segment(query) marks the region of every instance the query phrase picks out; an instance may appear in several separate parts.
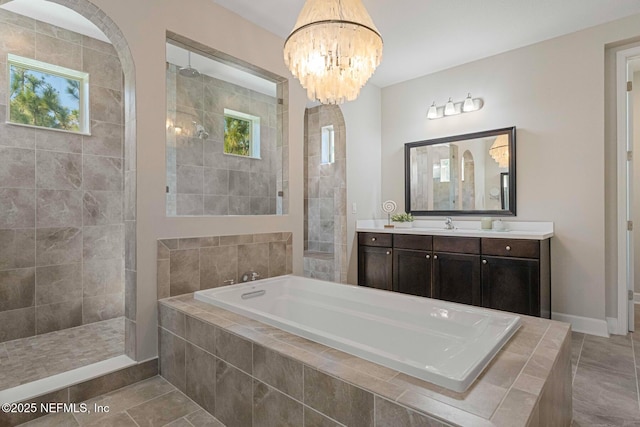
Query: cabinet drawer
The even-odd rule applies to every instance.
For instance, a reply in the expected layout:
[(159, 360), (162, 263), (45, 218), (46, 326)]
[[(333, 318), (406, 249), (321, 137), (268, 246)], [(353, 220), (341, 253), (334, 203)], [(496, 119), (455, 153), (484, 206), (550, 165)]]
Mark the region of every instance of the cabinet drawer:
[(455, 237), (433, 236), (433, 250), (437, 252), (463, 253), (468, 254), (480, 254), (480, 238), (468, 237)]
[(365, 246), (386, 247), (392, 247), (392, 234), (384, 233), (358, 233), (358, 241), (359, 245)]
[(395, 234), (393, 244), (395, 248), (405, 249), (422, 250), (432, 250), (432, 236), (416, 235), (409, 235)]
[(534, 240), (510, 239), (482, 238), (482, 255), (488, 255), (526, 258), (540, 258), (540, 241)]

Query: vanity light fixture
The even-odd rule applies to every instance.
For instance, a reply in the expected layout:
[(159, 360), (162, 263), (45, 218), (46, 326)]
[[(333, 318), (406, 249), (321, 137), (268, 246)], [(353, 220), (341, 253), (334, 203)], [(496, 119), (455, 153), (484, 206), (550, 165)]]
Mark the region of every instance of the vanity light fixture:
[(446, 104), (442, 106), (436, 106), (434, 101), (429, 108), (427, 114), (428, 119), (432, 120), (455, 115), (477, 111), (483, 107), (484, 103), (482, 99), (478, 98), (472, 98), (470, 92), (463, 102), (454, 102), (451, 97)]
[(471, 99), (471, 94), (469, 93), (463, 104), (462, 109), (463, 112), (470, 112), (475, 111), (475, 107), (472, 97)]
[(457, 114), (456, 109), (453, 102), (451, 98), (449, 98), (449, 100), (446, 104), (444, 108), (444, 114), (445, 116), (449, 116)]
[(427, 114), (427, 118), (430, 119), (435, 119), (439, 117), (438, 112), (437, 105), (436, 107), (435, 100), (430, 107)]

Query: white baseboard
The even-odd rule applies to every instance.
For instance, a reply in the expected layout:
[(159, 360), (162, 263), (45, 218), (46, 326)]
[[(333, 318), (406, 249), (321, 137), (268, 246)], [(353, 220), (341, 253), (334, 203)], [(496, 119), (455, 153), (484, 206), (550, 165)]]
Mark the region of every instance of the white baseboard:
[[(553, 312), (552, 315), (552, 319), (555, 320), (570, 323), (573, 331), (604, 337), (609, 337), (609, 323), (607, 320), (590, 318)], [(615, 325), (617, 328), (617, 319), (612, 319)]]
[[(607, 328), (610, 335), (613, 334), (620, 334), (619, 330), (620, 330), (618, 322), (618, 318), (606, 317)], [(626, 329), (626, 324), (625, 327)]]
[(634, 303), (639, 304), (640, 302), (640, 294), (639, 292), (635, 292), (634, 295)]

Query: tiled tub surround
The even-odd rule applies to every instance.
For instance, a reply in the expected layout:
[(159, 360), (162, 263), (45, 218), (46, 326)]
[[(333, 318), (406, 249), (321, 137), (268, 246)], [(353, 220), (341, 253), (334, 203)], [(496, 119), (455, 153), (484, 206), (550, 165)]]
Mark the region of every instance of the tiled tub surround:
[[(282, 191), (283, 159), (283, 138), (277, 121), (281, 119), (283, 106), (276, 97), (263, 94), (204, 74), (194, 78), (187, 78), (177, 72), (181, 65), (167, 63), (167, 121), (175, 125), (167, 127), (167, 215), (271, 215), (282, 212), (282, 197), (278, 197), (278, 191)], [(225, 108), (260, 118), (260, 157), (256, 158), (225, 154), (223, 149), (225, 124), (224, 113)], [(194, 121), (203, 126), (210, 135), (204, 139), (196, 137)], [(179, 134), (175, 129), (176, 125), (181, 129)]]
[[(305, 186), (304, 197), (304, 254), (304, 276), (346, 284), (347, 266), (346, 225), (346, 132), (344, 119), (339, 106), (331, 105), (323, 105), (305, 110), (304, 179)], [(334, 133), (334, 163), (322, 163), (322, 127), (333, 125)], [(332, 253), (333, 257), (329, 260), (327, 255)]]
[[(90, 73), (91, 136), (5, 124), (6, 104), (6, 73), (0, 73), (0, 171), (0, 342), (26, 337), (122, 316), (124, 311), (123, 142), (123, 85), (122, 68), (115, 51), (109, 44), (0, 9), (0, 61), (5, 61), (7, 52)], [(0, 62), (0, 70), (6, 70), (6, 63)]]
[(274, 277), (292, 273), (292, 232), (276, 232), (272, 233), (168, 239), (157, 240), (157, 283), (159, 299), (226, 285), (239, 282), (245, 272), (254, 271), (262, 278)]
[(523, 325), (466, 393), (455, 393), (227, 311), (195, 300), (188, 294), (159, 301), (160, 374), (228, 426), (272, 425), (283, 426), (339, 425), (356, 426), (433, 426), (448, 425), (471, 426), (569, 426), (572, 412), (571, 389), (571, 340), (569, 324), (523, 316)]

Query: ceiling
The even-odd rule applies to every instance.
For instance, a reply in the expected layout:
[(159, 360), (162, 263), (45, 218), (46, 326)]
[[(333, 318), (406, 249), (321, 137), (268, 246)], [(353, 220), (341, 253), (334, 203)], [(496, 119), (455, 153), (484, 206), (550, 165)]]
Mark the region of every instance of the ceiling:
[(4, 4), (1, 7), (6, 10), (57, 26), (109, 43), (109, 39), (95, 25), (78, 13), (68, 8), (53, 2), (42, 0), (15, 0)]
[[(640, 0), (393, 0), (362, 0), (384, 39), (383, 61), (370, 81), (379, 87), (383, 87), (517, 48), (614, 20), (640, 12)], [(288, 35), (305, 0), (212, 0), (218, 4), (232, 11), (285, 39)], [(78, 14), (53, 2), (42, 0), (15, 0), (1, 6), (2, 8), (105, 41), (109, 41), (98, 28)]]
[[(517, 48), (614, 20), (640, 12), (640, 0), (362, 0), (384, 39), (383, 61), (370, 81), (375, 85), (383, 87)], [(212, 0), (218, 4), (233, 11), (260, 26), (284, 38), (288, 37), (305, 0)]]

